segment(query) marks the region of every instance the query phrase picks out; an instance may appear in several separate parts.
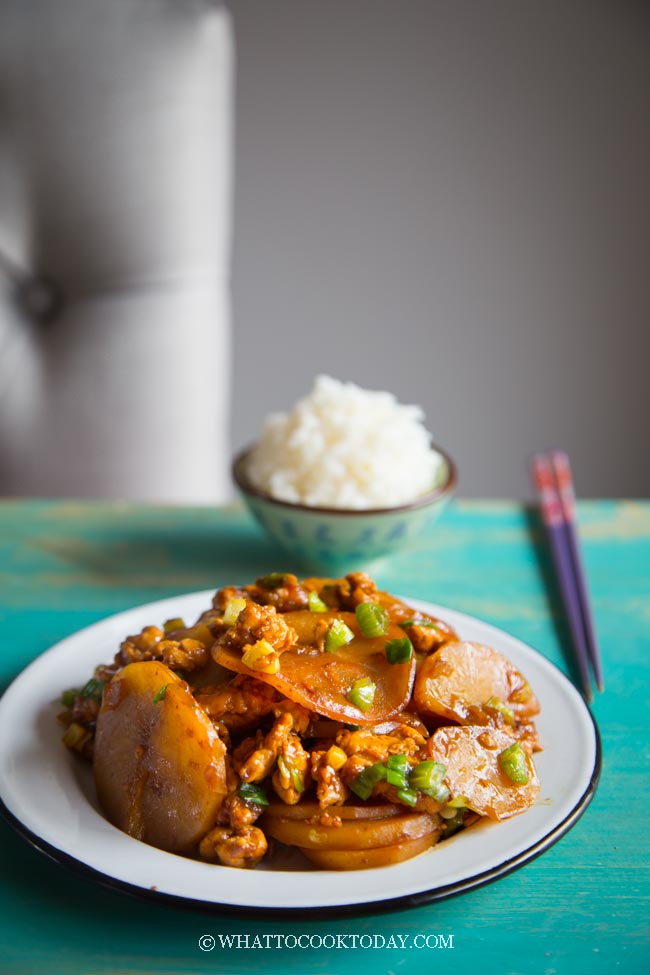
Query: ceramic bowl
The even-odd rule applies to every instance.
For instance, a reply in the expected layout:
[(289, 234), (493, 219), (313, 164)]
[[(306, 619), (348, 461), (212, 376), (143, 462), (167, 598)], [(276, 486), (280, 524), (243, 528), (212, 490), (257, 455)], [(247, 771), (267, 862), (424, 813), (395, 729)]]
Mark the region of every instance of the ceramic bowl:
[(233, 463), (233, 477), (251, 512), (268, 533), (291, 557), (290, 569), (298, 562), (303, 569), (331, 576), (337, 576), (355, 570), (366, 569), (382, 558), (406, 550), (422, 537), (424, 530), (438, 518), (454, 492), (457, 481), (456, 466), (447, 453), (436, 445), (431, 445), (443, 459), (437, 484), (432, 491), (410, 503), (390, 508), (363, 510), (314, 507), (278, 500), (253, 486), (247, 475), (247, 464), (252, 446), (239, 453)]

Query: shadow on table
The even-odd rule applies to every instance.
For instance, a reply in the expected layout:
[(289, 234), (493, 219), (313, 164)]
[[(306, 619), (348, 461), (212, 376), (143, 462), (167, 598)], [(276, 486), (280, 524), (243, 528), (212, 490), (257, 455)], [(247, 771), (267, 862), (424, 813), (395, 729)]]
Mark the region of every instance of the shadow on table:
[(538, 510), (532, 506), (525, 506), (525, 517), (531, 546), (535, 554), (538, 570), (543, 582), (555, 635), (567, 665), (569, 677), (576, 687), (581, 687), (580, 676), (571, 639), (568, 623), (566, 619), (558, 583), (554, 574), (552, 561), (545, 537), (545, 530)]

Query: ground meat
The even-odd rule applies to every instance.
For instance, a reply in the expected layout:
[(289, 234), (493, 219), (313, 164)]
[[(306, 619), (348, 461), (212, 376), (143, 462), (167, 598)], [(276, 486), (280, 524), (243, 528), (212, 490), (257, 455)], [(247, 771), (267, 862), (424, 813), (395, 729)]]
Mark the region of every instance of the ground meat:
[(292, 733), (281, 743), (278, 752), (276, 769), (272, 778), (273, 787), (276, 793), (286, 804), (293, 805), (300, 801), (302, 795), (310, 783), (311, 773), (309, 752), (305, 751), (299, 737)]
[(293, 718), (290, 712), (285, 712), (277, 718), (268, 734), (260, 742), (259, 733), (255, 740), (255, 747), (246, 755), (247, 739), (233, 755), (233, 767), (243, 781), (252, 783), (261, 781), (270, 774), (276, 762), (278, 754), (293, 728)]
[(326, 762), (327, 751), (314, 751), (311, 756), (312, 766), (312, 777), (316, 784), (316, 790), (319, 806), (323, 809), (329, 806), (339, 805), (346, 801), (350, 794), (339, 773)]
[(223, 802), (219, 814), (218, 824), (230, 827), (234, 832), (239, 832), (253, 824), (261, 814), (262, 807), (244, 799), (235, 792), (231, 792)]
[(147, 626), (141, 630), (140, 634), (128, 636), (122, 643), (116, 659), (123, 666), (133, 662), (156, 659), (161, 659), (156, 656), (156, 646), (165, 636), (164, 630), (156, 626)]
[(300, 734), (304, 734), (311, 720), (310, 712), (300, 705), (287, 699), (268, 684), (246, 675), (239, 675), (226, 683), (216, 687), (205, 687), (196, 693), (196, 700), (216, 724), (218, 721), (231, 731), (241, 730), (256, 724), (265, 716), (271, 714), (277, 717), (283, 712), (290, 712), (293, 719), (293, 729)]
[(238, 598), (249, 598), (245, 588), (231, 586), (218, 590), (213, 598), (212, 603), (213, 609), (223, 614), (228, 603), (231, 599)]
[(178, 641), (165, 639), (165, 631), (155, 626), (148, 626), (143, 629), (140, 634), (129, 636), (121, 645), (114, 662), (121, 667), (133, 662), (154, 660), (163, 662), (172, 669), (190, 672), (205, 667), (210, 660), (210, 654), (205, 644), (201, 641), (188, 638)]
[(251, 826), (239, 831), (235, 831), (226, 827), (216, 827), (207, 834), (200, 843), (199, 852), (202, 857), (209, 860), (218, 860), (222, 865), (243, 868), (251, 868), (256, 866), (268, 850), (268, 845), (265, 835), (259, 827)]
[(255, 584), (242, 587), (227, 587), (218, 591), (213, 599), (213, 607), (222, 613), (231, 598), (244, 598), (262, 606), (274, 606), (280, 613), (307, 608), (309, 591), (292, 573), (275, 573), (258, 579)]
[(337, 735), (336, 744), (345, 751), (348, 756), (361, 756), (371, 764), (378, 762), (385, 762), (390, 755), (403, 754), (409, 756), (417, 754), (426, 740), (417, 730), (405, 725), (399, 727), (405, 729), (403, 734), (396, 733), (380, 735), (374, 734), (370, 731), (362, 729), (355, 731), (343, 730)]
[(296, 576), (290, 573), (284, 573), (280, 575), (267, 576), (257, 580), (255, 586), (246, 587), (249, 597), (261, 605), (272, 605), (280, 612), (286, 612), (308, 608), (308, 590), (301, 584)]
[(436, 623), (435, 628), (427, 626), (415, 624), (411, 626), (405, 631), (413, 646), (416, 653), (427, 654), (436, 650), (444, 643), (455, 637), (454, 631), (449, 627)]
[(483, 725), (500, 730), (520, 741), (521, 745), (531, 754), (543, 749), (539, 742), (537, 729), (534, 722), (519, 721), (514, 715), (512, 719), (497, 708), (485, 704), (480, 706), (472, 705), (467, 705), (467, 717), (463, 723), (474, 725)]
[(231, 731), (245, 728), (255, 724), (263, 717), (273, 712), (278, 696), (274, 688), (254, 678), (242, 675), (238, 675), (226, 683), (215, 687), (206, 686), (196, 693), (196, 700), (213, 721), (220, 721)]
[(333, 590), (336, 594), (338, 605), (341, 608), (353, 611), (358, 604), (365, 601), (378, 601), (378, 591), (374, 582), (367, 574), (360, 572), (348, 574), (344, 580), (336, 580)]
[(240, 613), (236, 622), (223, 633), (217, 640), (217, 646), (225, 646), (241, 649), (249, 645), (253, 645), (264, 638), (276, 651), (281, 652), (296, 643), (298, 638), (296, 632), (272, 606), (260, 606), (248, 600)]
[(158, 658), (173, 670), (181, 670), (189, 672), (205, 667), (211, 658), (209, 652), (203, 641), (187, 638), (179, 641), (165, 639), (160, 641), (157, 646), (157, 650), (160, 655)]
[(87, 728), (94, 729), (101, 704), (101, 696), (93, 696), (85, 697), (79, 694), (75, 696), (69, 716), (69, 723), (76, 722)]

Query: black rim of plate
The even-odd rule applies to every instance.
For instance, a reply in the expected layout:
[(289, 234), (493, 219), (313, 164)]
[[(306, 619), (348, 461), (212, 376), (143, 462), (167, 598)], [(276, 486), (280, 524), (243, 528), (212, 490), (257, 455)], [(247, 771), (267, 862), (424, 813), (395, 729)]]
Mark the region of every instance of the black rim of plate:
[(0, 801), (0, 811), (11, 826), (34, 848), (57, 863), (113, 892), (125, 893), (140, 900), (153, 901), (190, 911), (238, 917), (246, 916), (263, 919), (298, 920), (305, 918), (316, 920), (377, 914), (424, 906), (441, 901), (484, 886), (518, 869), (538, 857), (562, 838), (578, 821), (594, 797), (600, 777), (602, 761), (602, 748), (598, 727), (591, 711), (585, 703), (592, 724), (595, 738), (595, 761), (588, 785), (579, 800), (564, 820), (536, 843), (491, 869), (448, 885), (384, 900), (319, 907), (300, 907), (270, 908), (255, 906), (226, 904), (183, 897), (134, 885), (114, 878), (91, 867), (40, 838), (30, 830)]

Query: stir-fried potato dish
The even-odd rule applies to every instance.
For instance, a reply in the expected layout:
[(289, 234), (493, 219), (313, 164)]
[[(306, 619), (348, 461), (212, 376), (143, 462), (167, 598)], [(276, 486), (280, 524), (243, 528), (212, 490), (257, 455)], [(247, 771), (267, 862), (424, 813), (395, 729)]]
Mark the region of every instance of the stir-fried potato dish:
[(98, 799), (109, 821), (132, 836), (159, 848), (234, 867), (254, 867), (279, 844), (297, 848), (318, 868), (339, 870), (384, 866), (410, 858), (484, 817), (498, 822), (528, 809), (540, 791), (532, 755), (539, 747), (534, 721), (540, 706), (524, 676), (494, 648), (462, 641), (450, 626), (377, 589), (372, 579), (361, 572), (336, 581), (275, 573), (249, 585), (222, 588), (195, 624), (177, 618), (125, 638), (112, 663), (98, 666), (85, 687), (64, 692), (64, 744), (92, 762)]

